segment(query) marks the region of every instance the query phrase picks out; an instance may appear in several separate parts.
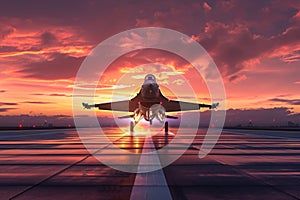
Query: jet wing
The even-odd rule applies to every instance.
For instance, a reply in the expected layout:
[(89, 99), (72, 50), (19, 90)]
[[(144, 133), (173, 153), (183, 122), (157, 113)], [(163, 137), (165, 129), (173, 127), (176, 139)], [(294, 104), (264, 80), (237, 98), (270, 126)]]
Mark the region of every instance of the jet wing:
[(93, 107), (95, 107), (101, 110), (112, 110), (116, 111), (133, 112), (134, 110), (134, 102), (130, 100), (123, 100), (125, 101), (120, 101), (108, 103), (102, 103), (98, 104), (90, 105), (86, 103), (82, 103), (83, 107), (87, 109), (89, 109)]
[(217, 104), (219, 103), (210, 105), (206, 104), (200, 104), (187, 102), (181, 101), (170, 100), (163, 102), (163, 106), (166, 110), (166, 112), (186, 111), (193, 110), (198, 110), (202, 107), (206, 107), (210, 109), (216, 108), (219, 105)]

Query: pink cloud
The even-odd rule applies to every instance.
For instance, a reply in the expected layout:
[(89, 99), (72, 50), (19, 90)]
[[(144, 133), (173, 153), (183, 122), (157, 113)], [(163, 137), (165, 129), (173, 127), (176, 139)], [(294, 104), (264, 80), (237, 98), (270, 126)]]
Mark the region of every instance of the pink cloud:
[(230, 76), (238, 72), (250, 64), (258, 63), (260, 59), (268, 57), (275, 57), (287, 62), (297, 61), (299, 57), (300, 43), (299, 34), (300, 36), (300, 26), (294, 26), (289, 28), (280, 34), (280, 35), (269, 38), (251, 33), (247, 25), (243, 24), (224, 24), (220, 22), (211, 21), (206, 24), (205, 32), (199, 35), (200, 42), (210, 53), (215, 60), (217, 64), (222, 70), (223, 74)]
[(0, 38), (1, 40), (6, 39), (9, 35), (13, 34), (16, 30), (13, 26), (2, 24), (0, 22)]
[(206, 13), (207, 12), (208, 12), (212, 10), (212, 7), (206, 2), (204, 2), (203, 5), (204, 6), (202, 6)]
[[(152, 63), (158, 63), (172, 67), (175, 71), (184, 72), (188, 71), (188, 70), (193, 67), (186, 61), (180, 57), (172, 53), (160, 50), (152, 49), (143, 49), (145, 50), (140, 50), (128, 53), (115, 60), (110, 66), (110, 70), (116, 70), (122, 73), (127, 73), (135, 67), (143, 64)], [(161, 70), (160, 66), (156, 65), (153, 65), (153, 66), (157, 72), (160, 72)]]
[(66, 79), (75, 77), (76, 73), (80, 66), (84, 58), (80, 57), (78, 58), (66, 55), (58, 54), (53, 54), (50, 60), (45, 60), (38, 62), (33, 62), (25, 65), (17, 72), (23, 74), (24, 77), (28, 77), (47, 80), (58, 79)]
[(230, 81), (236, 84), (237, 83), (239, 82), (247, 79), (247, 76), (245, 75), (234, 75), (230, 77), (229, 80)]
[(15, 60), (29, 60), (26, 62), (31, 62), (32, 60), (37, 58), (41, 60), (48, 58), (48, 54), (58, 53), (65, 54), (75, 57), (79, 57), (87, 55), (93, 46), (82, 36), (82, 30), (77, 27), (57, 25), (50, 20), (46, 20), (34, 19), (36, 20), (29, 19), (1, 17), (0, 24), (0, 35), (2, 38), (0, 48), (0, 61), (9, 62), (9, 58), (11, 57)]

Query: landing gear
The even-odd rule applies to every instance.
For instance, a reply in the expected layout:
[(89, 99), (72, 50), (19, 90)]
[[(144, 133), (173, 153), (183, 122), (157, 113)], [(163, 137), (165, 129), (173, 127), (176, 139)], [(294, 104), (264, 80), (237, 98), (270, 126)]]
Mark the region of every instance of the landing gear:
[(130, 124), (130, 133), (132, 134), (134, 131), (134, 125), (135, 125), (133, 121), (131, 121)]
[(168, 122), (166, 120), (165, 125), (165, 135), (168, 135), (168, 131), (169, 127), (168, 126)]
[(152, 120), (150, 120), (150, 125), (152, 125)]

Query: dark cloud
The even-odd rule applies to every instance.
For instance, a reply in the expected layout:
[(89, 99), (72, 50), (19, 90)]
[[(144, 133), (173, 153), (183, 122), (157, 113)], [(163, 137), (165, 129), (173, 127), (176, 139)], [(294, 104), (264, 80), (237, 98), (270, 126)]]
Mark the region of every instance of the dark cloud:
[(276, 98), (272, 98), (274, 99), (269, 99), (269, 101), (275, 102), (279, 102), (286, 103), (290, 105), (300, 105), (300, 99), (288, 99)]
[(15, 28), (9, 25), (2, 25), (0, 22), (0, 42), (3, 38), (4, 39), (8, 36), (14, 32), (15, 32)]
[(279, 95), (275, 96), (280, 98), (290, 96), (290, 94), (281, 94), (283, 95)]
[(2, 93), (6, 92), (6, 90), (0, 90), (0, 93)]
[(18, 108), (0, 108), (0, 112), (7, 112), (7, 111), (16, 109)]
[(220, 22), (211, 21), (206, 24), (206, 28), (205, 32), (200, 34), (200, 42), (213, 57), (217, 65), (226, 76), (231, 77), (230, 80), (237, 78), (234, 75), (241, 70), (247, 67), (247, 62), (250, 62), (256, 59), (260, 59), (264, 57), (280, 57), (294, 52), (293, 48), (287, 50), (286, 47), (300, 44), (300, 26), (291, 27), (285, 30), (279, 35), (269, 38), (259, 35), (253, 34), (249, 28), (250, 24), (240, 24), (236, 23), (224, 24)]
[[(55, 23), (60, 25), (64, 25), (80, 27), (85, 30), (88, 37), (98, 42), (115, 33), (138, 26), (158, 26), (170, 28), (183, 32), (189, 35), (197, 34), (203, 30), (206, 23), (210, 20), (218, 21), (225, 24), (249, 22), (252, 31), (256, 34), (269, 35), (278, 35), (294, 23), (290, 19), (297, 11), (296, 6), (300, 4), (297, 0), (277, 1), (266, 0), (240, 1), (236, 0), (224, 1), (205, 1), (201, 0), (181, 1), (103, 1), (84, 1), (76, 0), (71, 2), (58, 0), (46, 1), (31, 0), (24, 2), (6, 0), (1, 2), (0, 12), (2, 16), (29, 19), (35, 21), (41, 18), (48, 23)], [(209, 4), (209, 12), (206, 12)]]
[(32, 104), (54, 104), (54, 102), (49, 102), (35, 101), (25, 101), (21, 103)]
[(18, 105), (18, 103), (2, 102), (0, 102), (0, 106), (11, 106)]
[[(106, 38), (119, 32), (132, 28), (146, 26), (156, 26), (174, 29), (191, 36), (195, 35), (200, 37), (200, 42), (209, 52), (215, 60), (223, 75), (230, 77), (246, 67), (245, 62), (255, 59), (259, 59), (281, 47), (299, 42), (299, 23), (292, 19), (300, 8), (298, 1), (240, 1), (232, 0), (230, 1), (191, 1), (164, 1), (155, 3), (147, 1), (129, 3), (125, 1), (118, 2), (110, 1), (73, 1), (71, 6), (69, 2), (53, 1), (30, 1), (16, 4), (10, 1), (3, 2), (0, 11), (3, 16), (23, 18), (36, 22), (38, 18), (48, 19), (47, 23), (61, 26), (76, 27), (76, 30), (82, 30), (85, 39), (95, 45)], [(78, 68), (78, 63), (81, 63), (82, 59), (63, 55), (54, 55), (54, 60), (28, 64), (21, 71), (27, 73), (29, 77), (36, 77), (48, 79), (59, 77), (66, 78), (73, 77)], [(56, 36), (50, 30), (42, 33), (41, 38), (41, 45), (52, 45), (58, 42)], [(210, 8), (207, 13), (208, 3)], [(37, 29), (40, 24), (36, 23)], [(58, 68), (61, 73), (57, 73)]]
[(180, 1), (135, 1), (131, 2), (127, 1), (74, 1), (70, 2), (52, 1), (29, 1), (25, 3), (21, 2), (15, 3), (7, 1), (1, 5), (0, 12), (2, 16), (13, 17), (32, 20), (34, 23), (40, 19), (48, 23), (64, 26), (80, 27), (84, 32), (86, 38), (96, 44), (104, 39), (122, 31), (132, 28), (143, 26), (157, 26), (170, 28), (184, 32), (189, 35), (197, 33), (202, 29), (205, 23), (205, 10), (202, 6), (204, 1), (193, 0), (188, 2)]
[(291, 17), (295, 15), (297, 11), (297, 6), (299, 9), (299, 3), (297, 0), (277, 1), (268, 0), (262, 1), (258, 0), (248, 1), (231, 0), (229, 1), (217, 1), (213, 3), (208, 2), (212, 4), (212, 9), (209, 14), (210, 18), (225, 24), (238, 23), (247, 23), (251, 31), (255, 34), (263, 35), (268, 37), (277, 35), (281, 33), (293, 24)]
[(60, 114), (61, 115), (52, 115), (52, 117), (59, 118), (70, 118), (72, 117), (68, 115), (64, 115)]
[(78, 58), (66, 55), (67, 54), (53, 54), (51, 60), (47, 60), (39, 62), (31, 63), (25, 65), (19, 72), (24, 73), (25, 78), (26, 77), (30, 77), (44, 79), (50, 80), (55, 79), (66, 79), (75, 77), (76, 74), (84, 58), (82, 57)]
[(55, 96), (59, 97), (60, 96), (65, 97), (69, 97), (70, 95), (63, 94), (59, 93), (60, 94), (56, 93), (52, 93), (54, 94), (49, 94), (49, 96)]
[(238, 81), (241, 77), (240, 75), (234, 75), (230, 77), (229, 76), (229, 81), (232, 82)]
[(54, 34), (53, 34), (50, 32), (44, 32), (41, 36), (41, 45), (44, 46), (48, 46), (57, 45), (58, 43), (57, 39)]
[(0, 51), (1, 53), (10, 52), (18, 51), (19, 49), (15, 46), (0, 46)]
[(65, 94), (59, 93), (53, 93), (49, 94), (35, 93), (36, 94), (32, 94), (30, 95), (39, 96), (52, 96), (61, 97), (59, 96), (64, 97), (70, 96)]
[[(42, 2), (37, 0), (30, 0), (26, 2), (13, 0), (12, 1), (8, 0), (5, 0), (1, 1), (1, 6), (0, 11), (2, 16), (16, 17), (33, 18), (44, 17), (49, 17), (66, 18), (71, 17), (80, 13), (80, 9), (84, 9), (84, 5), (87, 3), (78, 0), (74, 0), (70, 5), (70, 2), (66, 2), (62, 1), (54, 0)], [(66, 11), (70, 11), (71, 12), (66, 12)]]
[(17, 106), (18, 104), (19, 103), (4, 102), (0, 102), (0, 112), (7, 112), (11, 110), (18, 109), (16, 108), (12, 107), (6, 108), (8, 107), (3, 108), (2, 106)]
[(93, 96), (95, 95), (72, 95), (59, 93), (45, 94), (39, 93), (35, 93), (37, 94), (32, 94), (30, 95), (39, 96), (44, 96), (59, 97), (98, 97), (97, 95)]

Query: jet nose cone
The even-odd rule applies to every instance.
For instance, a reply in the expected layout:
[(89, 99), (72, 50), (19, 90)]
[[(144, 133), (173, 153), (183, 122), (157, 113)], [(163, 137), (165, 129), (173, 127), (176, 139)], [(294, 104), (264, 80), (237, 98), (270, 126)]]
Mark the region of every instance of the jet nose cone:
[(148, 93), (151, 94), (153, 93), (154, 89), (154, 85), (153, 84), (149, 84)]

